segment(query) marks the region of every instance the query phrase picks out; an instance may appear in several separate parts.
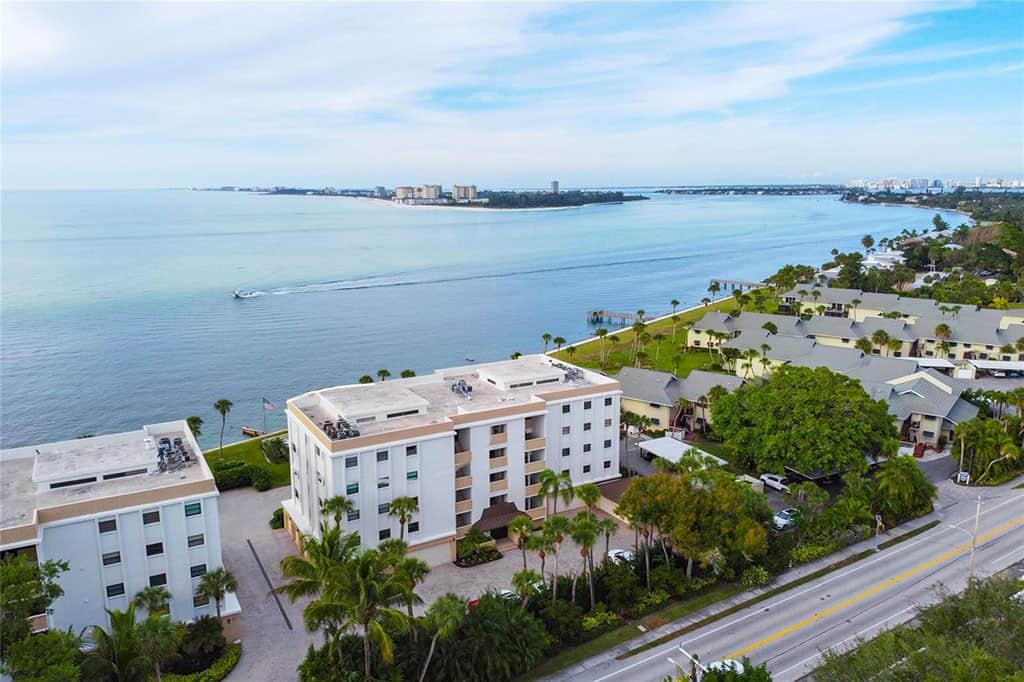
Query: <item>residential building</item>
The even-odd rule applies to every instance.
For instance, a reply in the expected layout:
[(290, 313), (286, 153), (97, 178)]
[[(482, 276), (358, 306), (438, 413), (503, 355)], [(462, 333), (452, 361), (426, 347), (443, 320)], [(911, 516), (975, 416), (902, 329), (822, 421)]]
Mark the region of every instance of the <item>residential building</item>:
[[(411, 552), (434, 566), (455, 558), (455, 540), (477, 524), (487, 509), (491, 521), (524, 512), (537, 521), (546, 517), (546, 506), (538, 488), (542, 470), (568, 471), (574, 484), (605, 481), (619, 477), (619, 383), (601, 374), (561, 363), (545, 355), (529, 355), (517, 359), (436, 370), (433, 374), (377, 383), (339, 386), (309, 392), (288, 400), (287, 412), (292, 474), (291, 497), (282, 503), (286, 527), (297, 543), (303, 535), (320, 533), (322, 502), (340, 494), (355, 503), (356, 511), (343, 522), (348, 529), (359, 532), (364, 547), (374, 547), (383, 539), (400, 535), (400, 524), (388, 514), (390, 501), (401, 495), (417, 498), (419, 511), (406, 530)], [(484, 529), (499, 538), (507, 531), (503, 525), (490, 525)]]
[(397, 186), (394, 191), (394, 200), (399, 201), (413, 199), (416, 197), (416, 188), (409, 186)]
[(477, 198), (477, 189), (475, 185), (453, 185), (452, 190), (452, 198), (457, 202), (466, 202), (475, 201)]
[(441, 198), (442, 190), (441, 185), (429, 184), (425, 184), (416, 189), (416, 198), (427, 200), (436, 200)]
[(553, 179), (550, 184), (550, 194), (559, 194), (560, 191), (559, 186), (559, 181)]
[(711, 423), (708, 396), (714, 386), (720, 386), (727, 392), (733, 391), (744, 383), (742, 378), (722, 373), (693, 370), (686, 378), (679, 378), (671, 373), (644, 369), (623, 367), (615, 377), (620, 382), (622, 410), (648, 417), (654, 429), (679, 428), (686, 430), (706, 430)]
[[(106, 610), (125, 610), (135, 594), (147, 586), (165, 586), (170, 594), (170, 617), (181, 622), (216, 613), (215, 605), (196, 596), (196, 589), (204, 573), (222, 566), (217, 487), (199, 448), (184, 420), (144, 426), (141, 430), (4, 450), (0, 454), (0, 552), (24, 554), (34, 561), (64, 560), (70, 567), (58, 580), (65, 593), (54, 602), (49, 612), (33, 618), (36, 631), (51, 628), (78, 631), (94, 625), (109, 626)], [(222, 620), (229, 640), (240, 636), (240, 608), (235, 594), (228, 595), (222, 607)]]

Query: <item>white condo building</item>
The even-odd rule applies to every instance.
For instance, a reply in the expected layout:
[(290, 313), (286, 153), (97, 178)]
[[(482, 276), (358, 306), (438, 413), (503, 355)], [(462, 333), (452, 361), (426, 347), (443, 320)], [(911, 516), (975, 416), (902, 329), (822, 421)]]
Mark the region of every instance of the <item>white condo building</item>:
[(437, 370), (433, 374), (370, 384), (347, 385), (313, 391), (288, 400), (287, 412), (292, 474), (291, 498), (283, 501), (285, 525), (298, 544), (302, 535), (319, 533), (322, 501), (341, 494), (355, 503), (356, 511), (345, 521), (346, 529), (359, 532), (364, 547), (373, 547), (386, 538), (399, 536), (399, 523), (388, 514), (390, 500), (403, 495), (418, 499), (419, 512), (406, 529), (411, 552), (434, 566), (455, 559), (455, 542), (493, 506), (487, 531), (499, 538), (505, 530), (495, 510), (524, 512), (538, 521), (547, 515), (537, 477), (545, 468), (569, 472), (574, 484), (619, 478), (619, 384), (614, 379), (553, 360), (545, 355), (529, 355), (518, 359)]
[[(94, 625), (109, 626), (105, 609), (125, 610), (135, 594), (147, 586), (165, 586), (171, 595), (170, 616), (180, 622), (215, 613), (215, 604), (194, 597), (197, 585), (204, 573), (222, 566), (217, 487), (198, 446), (184, 420), (145, 426), (140, 430), (0, 451), (0, 550), (5, 555), (19, 552), (40, 563), (50, 560), (66, 560), (70, 567), (58, 580), (65, 593), (51, 605), (50, 612), (32, 617), (35, 631), (51, 628), (80, 630)], [(222, 621), (229, 641), (240, 636), (240, 609), (235, 594), (229, 594), (222, 605)]]

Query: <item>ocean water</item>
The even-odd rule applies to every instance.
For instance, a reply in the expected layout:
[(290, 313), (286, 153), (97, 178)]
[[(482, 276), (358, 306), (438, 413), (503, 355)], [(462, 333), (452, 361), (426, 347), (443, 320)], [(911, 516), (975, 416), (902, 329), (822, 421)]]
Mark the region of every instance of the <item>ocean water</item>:
[[(242, 425), (262, 426), (261, 398), (265, 396), (279, 407), (266, 415), (271, 428), (284, 426), (284, 400), (309, 389), (354, 381), (381, 368), (427, 372), (437, 367), (542, 350), (543, 332), (573, 340), (589, 335), (585, 312), (593, 308), (663, 313), (673, 297), (690, 306), (704, 297), (710, 276), (760, 280), (787, 262), (823, 263), (831, 248), (854, 249), (865, 232), (880, 237), (930, 225), (932, 212), (913, 208), (848, 205), (833, 197), (747, 197), (653, 196), (650, 201), (562, 210), (525, 212), (397, 207), (369, 199), (169, 191), (3, 192), (0, 250), (0, 446), (8, 447), (121, 430), (198, 413), (206, 422), (200, 442), (215, 445), (221, 420), (211, 407), (219, 397), (234, 401), (224, 440), (238, 440)], [(234, 300), (234, 289), (256, 290), (253, 298)], [(964, 217), (948, 213), (946, 220), (956, 226)]]

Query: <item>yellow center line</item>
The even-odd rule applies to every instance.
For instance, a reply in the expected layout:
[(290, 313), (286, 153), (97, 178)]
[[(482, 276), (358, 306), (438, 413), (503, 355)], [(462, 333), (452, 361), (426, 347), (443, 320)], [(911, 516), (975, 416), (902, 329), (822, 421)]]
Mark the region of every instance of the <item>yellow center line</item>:
[[(808, 626), (885, 589), (916, 575), (971, 549), (971, 543), (967, 543), (882, 582), (792, 625), (780, 630), (730, 654), (724, 658), (739, 659), (753, 651)], [(1024, 522), (1024, 515), (977, 537), (978, 545)]]

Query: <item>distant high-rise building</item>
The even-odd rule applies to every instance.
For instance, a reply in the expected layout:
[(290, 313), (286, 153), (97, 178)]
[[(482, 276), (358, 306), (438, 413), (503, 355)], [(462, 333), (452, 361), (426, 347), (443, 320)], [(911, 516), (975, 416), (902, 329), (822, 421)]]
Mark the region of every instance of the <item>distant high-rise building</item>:
[(895, 177), (889, 177), (882, 179), (881, 184), (882, 188), (888, 190), (892, 189), (896, 189), (899, 185), (899, 180)]
[(442, 190), (441, 185), (424, 184), (419, 188), (417, 190), (418, 198), (431, 200), (438, 199), (441, 197)]
[(397, 200), (405, 200), (415, 198), (416, 191), (412, 186), (399, 186), (395, 188), (394, 197)]
[(928, 188), (929, 184), (929, 178), (913, 178), (909, 180), (909, 189), (914, 190), (923, 190)]
[(475, 185), (452, 185), (452, 198), (456, 201), (473, 201), (477, 199), (477, 189)]
[(378, 198), (386, 198), (388, 194), (386, 188), (383, 186), (375, 186), (373, 190), (373, 197)]
[(555, 194), (559, 194), (559, 183), (556, 179), (550, 182), (550, 193)]

